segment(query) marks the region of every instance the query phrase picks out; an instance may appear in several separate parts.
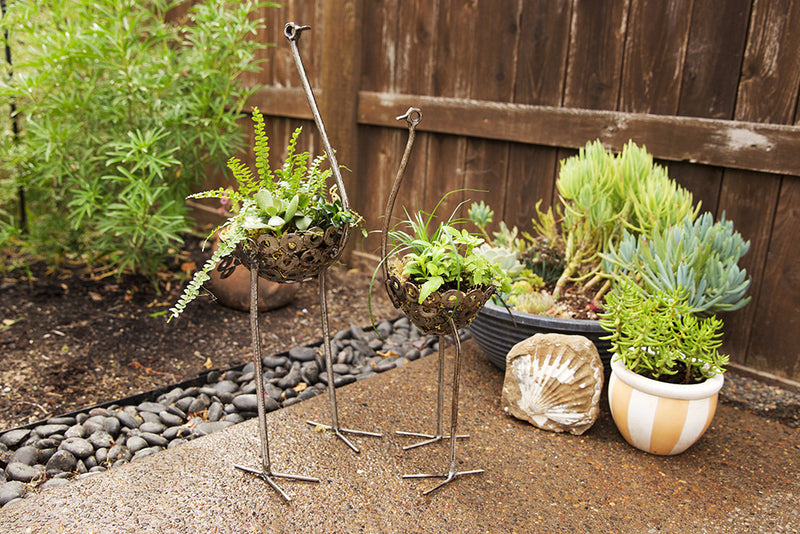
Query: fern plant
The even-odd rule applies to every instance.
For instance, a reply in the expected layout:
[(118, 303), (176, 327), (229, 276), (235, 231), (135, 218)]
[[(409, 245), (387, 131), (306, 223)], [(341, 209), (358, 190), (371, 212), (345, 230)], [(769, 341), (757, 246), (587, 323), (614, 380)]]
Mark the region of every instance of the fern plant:
[(202, 286), (218, 263), (249, 238), (254, 239), (267, 232), (279, 237), (287, 233), (303, 232), (313, 228), (356, 226), (363, 220), (354, 210), (345, 210), (333, 187), (326, 192), (327, 182), (332, 170), (321, 168), (326, 156), (322, 155), (312, 159), (309, 152), (297, 152), (297, 144), (302, 128), (294, 129), (287, 147), (287, 156), (281, 168), (271, 170), (269, 158), (270, 147), (263, 116), (257, 108), (253, 108), (252, 117), (255, 133), (254, 150), (256, 172), (236, 157), (231, 157), (227, 164), (237, 183), (237, 189), (224, 188), (192, 194), (188, 198), (216, 198), (230, 205), (232, 213), (228, 219), (213, 230), (211, 235), (220, 232), (220, 247), (193, 277), (175, 306), (171, 308), (168, 320), (179, 316), (188, 304), (197, 297)]

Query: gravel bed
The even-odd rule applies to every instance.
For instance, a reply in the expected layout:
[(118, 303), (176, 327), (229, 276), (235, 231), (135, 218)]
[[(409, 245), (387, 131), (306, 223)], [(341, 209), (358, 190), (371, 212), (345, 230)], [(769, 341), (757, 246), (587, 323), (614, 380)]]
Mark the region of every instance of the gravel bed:
[[(59, 486), (153, 454), (257, 416), (257, 401), (254, 366), (251, 362), (225, 371), (212, 371), (205, 375), (203, 385), (174, 388), (133, 404), (112, 404), (36, 423), (0, 434), (0, 507), (25, 497), (30, 492)], [(438, 351), (438, 336), (425, 336), (404, 317), (391, 321), (382, 321), (375, 329), (352, 326), (336, 333), (331, 341), (335, 388), (362, 380)], [(297, 346), (282, 354), (263, 357), (266, 408), (268, 412), (323, 394), (328, 382), (324, 359), (319, 346)], [(468, 339), (468, 332), (464, 329), (460, 334), (462, 339)]]
[(794, 428), (800, 428), (800, 392), (791, 390), (768, 384), (756, 379), (730, 371), (725, 374), (725, 382), (721, 391), (721, 401), (775, 420)]

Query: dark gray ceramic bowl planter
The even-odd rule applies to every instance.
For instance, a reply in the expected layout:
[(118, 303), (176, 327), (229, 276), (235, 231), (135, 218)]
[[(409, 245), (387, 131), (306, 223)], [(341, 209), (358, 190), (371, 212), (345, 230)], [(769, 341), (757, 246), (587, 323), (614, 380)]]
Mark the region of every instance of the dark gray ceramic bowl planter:
[(596, 320), (564, 319), (542, 315), (531, 314), (512, 310), (516, 323), (516, 327), (505, 307), (487, 303), (480, 311), (469, 327), (473, 337), (480, 348), (494, 365), (504, 370), (506, 365), (506, 355), (515, 344), (537, 333), (555, 333), (569, 335), (580, 335), (586, 337), (595, 345), (602, 361), (606, 378), (610, 375), (610, 343), (599, 338), (608, 334)]

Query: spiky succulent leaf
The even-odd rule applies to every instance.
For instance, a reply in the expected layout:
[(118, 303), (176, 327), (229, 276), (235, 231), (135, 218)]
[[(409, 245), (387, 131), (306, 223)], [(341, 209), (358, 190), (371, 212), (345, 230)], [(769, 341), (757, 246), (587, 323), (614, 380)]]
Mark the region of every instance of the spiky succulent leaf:
[(618, 248), (611, 246), (607, 254), (603, 254), (604, 267), (617, 282), (623, 278), (630, 278), (638, 282), (641, 292), (646, 295), (660, 291), (681, 290), (686, 292), (686, 297), (691, 313), (707, 316), (722, 311), (731, 311), (741, 308), (749, 302), (750, 298), (745, 296), (750, 284), (746, 270), (739, 267), (738, 262), (749, 249), (749, 243), (734, 229), (731, 221), (726, 221), (724, 214), (719, 222), (715, 223), (711, 214), (706, 212), (695, 221), (686, 218), (682, 223), (655, 233), (649, 238), (625, 234)]

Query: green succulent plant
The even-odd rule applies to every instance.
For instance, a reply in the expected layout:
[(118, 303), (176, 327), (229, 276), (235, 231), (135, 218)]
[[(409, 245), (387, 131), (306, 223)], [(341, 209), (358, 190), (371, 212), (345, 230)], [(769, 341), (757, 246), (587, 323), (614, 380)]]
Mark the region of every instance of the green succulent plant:
[[(510, 229), (503, 220), (499, 222), (499, 231), (489, 235), (487, 226), (493, 222), (494, 212), (482, 201), (478, 203), (473, 203), (468, 211), (468, 218), (478, 229), (486, 241), (477, 250), (486, 257), (495, 262), (511, 277), (512, 282), (525, 282), (540, 289), (546, 283), (557, 280), (563, 268), (563, 258), (558, 248), (558, 236), (556, 231), (549, 232), (542, 226), (536, 229), (541, 235), (535, 237), (526, 232), (520, 233), (516, 226)], [(510, 294), (501, 294), (504, 300)], [(542, 234), (547, 234), (546, 238)]]
[[(651, 243), (651, 237), (665, 235), (669, 228), (693, 225), (701, 207), (693, 204), (692, 195), (669, 178), (666, 168), (656, 164), (646, 149), (629, 141), (618, 155), (606, 150), (599, 140), (589, 143), (574, 156), (563, 160), (556, 185), (561, 203), (544, 211), (538, 202), (531, 225), (535, 236), (499, 222), (499, 231), (490, 236), (487, 229), (495, 214), (485, 203), (473, 203), (467, 215), (488, 241), (480, 251), (502, 260), (514, 282), (523, 281), (532, 272), (548, 284), (554, 283), (551, 299), (557, 304), (570, 286), (577, 286), (582, 293), (593, 292), (592, 303), (599, 303), (612, 285), (612, 280), (635, 268), (631, 253), (638, 238)], [(708, 268), (715, 271), (705, 276), (690, 274), (678, 263), (688, 261), (682, 257), (677, 261), (663, 259), (675, 265), (676, 277), (696, 277), (694, 285), (683, 284), (689, 293), (693, 309), (705, 306), (701, 299), (711, 301), (710, 313), (722, 309), (732, 309), (747, 302), (736, 303), (746, 289), (742, 273), (710, 262)], [(544, 306), (540, 297), (528, 298), (518, 290), (525, 285), (518, 285), (516, 292), (500, 296), (519, 311), (539, 310)], [(704, 219), (694, 231), (701, 232), (700, 240), (724, 240), (719, 231), (708, 229), (708, 220)], [(648, 282), (665, 273), (663, 266), (654, 265), (641, 278)], [(721, 283), (713, 282), (727, 295), (719, 295), (707, 286), (713, 278), (725, 277)], [(729, 246), (744, 254), (746, 245)], [(531, 280), (534, 294), (542, 288)], [(502, 258), (515, 252), (514, 262)], [(515, 262), (522, 264), (525, 268), (520, 270)]]
[(626, 368), (638, 374), (657, 380), (690, 383), (698, 382), (724, 371), (729, 359), (718, 351), (721, 341), (723, 322), (714, 316), (699, 317), (692, 313), (692, 307), (688, 302), (687, 291), (678, 287), (660, 289), (644, 294), (630, 278), (622, 278), (606, 297), (606, 311), (600, 314), (600, 325), (611, 333), (603, 339), (610, 340), (615, 357), (621, 359)]
[(738, 266), (739, 259), (749, 250), (750, 243), (734, 230), (732, 221), (726, 221), (724, 213), (719, 221), (715, 223), (711, 214), (707, 212), (694, 221), (687, 219), (678, 224), (653, 233), (649, 238), (626, 233), (617, 247), (611, 245), (607, 254), (602, 254), (605, 269), (616, 282), (628, 277), (636, 282), (640, 292), (645, 296), (656, 294), (660, 291), (685, 291), (690, 313), (705, 316), (719, 312), (736, 310), (747, 304), (751, 298), (745, 296), (750, 284), (746, 271)]
[[(586, 289), (599, 283), (604, 277), (600, 254), (620, 241), (625, 231), (634, 235), (649, 235), (687, 219), (693, 220), (699, 211), (699, 206), (693, 206), (692, 195), (669, 178), (666, 169), (654, 163), (652, 157), (645, 149), (629, 141), (618, 156), (605, 150), (598, 139), (581, 149), (578, 155), (562, 161), (560, 172), (556, 184), (563, 208), (563, 218), (559, 227), (565, 243), (565, 267), (554, 289), (554, 298), (559, 299), (568, 283), (583, 283)], [(553, 219), (552, 211), (548, 211), (547, 217)]]
[(516, 310), (526, 313), (537, 314), (543, 314), (553, 307), (556, 303), (552, 296), (548, 293), (530, 288), (526, 288), (517, 294), (517, 289), (521, 287), (524, 283), (516, 283), (512, 288), (512, 292), (508, 299), (508, 303), (513, 306)]

